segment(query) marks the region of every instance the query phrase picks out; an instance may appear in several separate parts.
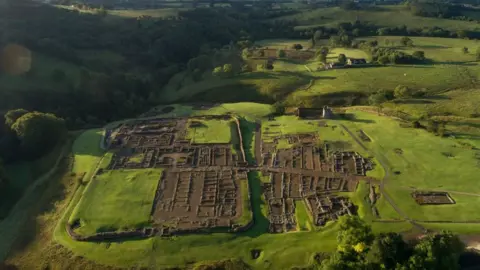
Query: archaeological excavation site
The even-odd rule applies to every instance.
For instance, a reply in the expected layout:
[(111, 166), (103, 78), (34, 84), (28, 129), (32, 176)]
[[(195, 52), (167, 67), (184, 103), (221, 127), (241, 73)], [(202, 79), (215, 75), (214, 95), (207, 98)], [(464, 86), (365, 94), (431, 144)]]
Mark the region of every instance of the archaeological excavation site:
[[(345, 195), (355, 191), (359, 183), (373, 166), (370, 160), (353, 151), (338, 151), (322, 140), (321, 132), (282, 134), (269, 133), (263, 134), (260, 123), (254, 123), (254, 140), (251, 144), (251, 149), (244, 149), (245, 145), (241, 122), (246, 120), (227, 114), (128, 121), (106, 130), (102, 143), (111, 157), (107, 166), (98, 169), (94, 178), (115, 171), (162, 169), (157, 181), (156, 188), (147, 223), (142, 227), (126, 230), (105, 230), (86, 236), (75, 232), (82, 222), (69, 223), (67, 230), (74, 239), (82, 241), (108, 239), (127, 236), (145, 237), (164, 236), (193, 233), (228, 232), (239, 232), (248, 230), (255, 222), (248, 173), (257, 171), (262, 177), (261, 195), (268, 209), (269, 233), (280, 233), (297, 231), (296, 207), (301, 202), (307, 210), (308, 217), (314, 225), (320, 227), (345, 215), (357, 215), (357, 206)], [(199, 137), (209, 128), (208, 123), (223, 122), (230, 133), (228, 140), (209, 141)], [(253, 156), (248, 159), (246, 153), (250, 150)], [(281, 141), (287, 143), (287, 147), (278, 145)]]

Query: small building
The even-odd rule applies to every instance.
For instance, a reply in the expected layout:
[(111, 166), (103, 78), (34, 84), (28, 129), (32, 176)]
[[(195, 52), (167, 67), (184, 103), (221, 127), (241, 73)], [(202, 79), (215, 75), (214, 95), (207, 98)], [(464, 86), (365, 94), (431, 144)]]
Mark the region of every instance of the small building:
[(362, 65), (367, 64), (367, 61), (365, 59), (361, 58), (355, 59), (357, 58), (348, 58), (347, 61), (347, 65), (351, 66), (358, 65)]
[(329, 119), (333, 118), (333, 113), (330, 107), (326, 106), (322, 107), (324, 108), (300, 108), (302, 107), (297, 108), (296, 113), (295, 111), (296, 116), (302, 119), (321, 119), (321, 118), (325, 119)]
[(344, 68), (345, 66), (344, 64), (338, 63), (329, 63), (325, 64), (325, 69), (335, 69)]

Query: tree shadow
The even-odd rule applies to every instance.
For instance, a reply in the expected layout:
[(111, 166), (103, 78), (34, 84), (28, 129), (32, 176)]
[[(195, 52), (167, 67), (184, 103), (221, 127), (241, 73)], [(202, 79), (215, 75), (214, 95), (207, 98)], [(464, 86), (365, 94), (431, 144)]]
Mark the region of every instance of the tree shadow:
[(253, 224), (248, 230), (235, 234), (239, 237), (246, 237), (255, 238), (260, 236), (268, 232), (269, 224), (270, 224), (268, 219), (261, 211), (262, 207), (267, 207), (265, 203), (261, 198), (262, 194), (262, 189), (261, 180), (258, 172), (248, 172), (248, 178), (250, 190), (251, 209), (252, 211)]
[(446, 61), (442, 62), (432, 62), (435, 64), (449, 65), (472, 66), (476, 66), (478, 65), (476, 61)]
[(353, 122), (364, 123), (376, 123), (376, 121), (369, 119), (359, 119), (355, 114), (351, 113), (339, 113), (335, 114), (337, 120), (341, 120)]
[(420, 99), (404, 99), (400, 100), (394, 100), (393, 102), (396, 104), (434, 104), (435, 102), (430, 100)]

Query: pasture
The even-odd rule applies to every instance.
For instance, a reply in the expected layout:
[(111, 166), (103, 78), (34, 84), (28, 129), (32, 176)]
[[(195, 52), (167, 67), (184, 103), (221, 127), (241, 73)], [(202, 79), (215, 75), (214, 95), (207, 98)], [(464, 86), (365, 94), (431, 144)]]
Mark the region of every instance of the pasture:
[(352, 11), (353, 10), (344, 10), (339, 7), (334, 7), (313, 9), (309, 9), (297, 14), (285, 16), (269, 20), (296, 20), (298, 25), (295, 29), (302, 30), (319, 26), (335, 26), (339, 23), (344, 22), (353, 22), (356, 20), (372, 23), (378, 26), (385, 27), (395, 27), (403, 25), (414, 28), (423, 27), (439, 27), (451, 30), (474, 30), (477, 26), (475, 22), (462, 21), (458, 20), (452, 20), (441, 18), (434, 18), (415, 16), (401, 4), (396, 6), (379, 6), (368, 9)]

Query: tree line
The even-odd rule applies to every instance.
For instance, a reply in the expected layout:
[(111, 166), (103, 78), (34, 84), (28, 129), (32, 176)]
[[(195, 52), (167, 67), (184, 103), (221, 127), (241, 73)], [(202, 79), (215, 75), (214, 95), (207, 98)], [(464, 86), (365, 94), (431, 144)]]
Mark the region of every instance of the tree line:
[(332, 254), (328, 254), (321, 263), (321, 269), (328, 270), (368, 270), (385, 269), (408, 270), (424, 269), (447, 270), (451, 270), (460, 269), (459, 258), (465, 251), (465, 247), (456, 235), (448, 232), (432, 233), (425, 235), (421, 238), (406, 242), (400, 234), (391, 232), (374, 235), (370, 226), (357, 217), (345, 216), (339, 220), (339, 232), (337, 238), (338, 245), (336, 251)]

